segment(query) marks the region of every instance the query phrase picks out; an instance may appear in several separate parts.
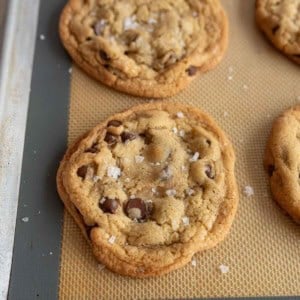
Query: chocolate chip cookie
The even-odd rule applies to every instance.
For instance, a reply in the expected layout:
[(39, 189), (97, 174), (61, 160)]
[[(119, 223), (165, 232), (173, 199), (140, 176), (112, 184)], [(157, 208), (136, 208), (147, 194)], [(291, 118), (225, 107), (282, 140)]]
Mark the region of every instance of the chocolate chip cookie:
[(300, 0), (256, 0), (256, 19), (259, 26), (268, 38), (274, 45), (276, 47), (296, 63), (300, 64)]
[(196, 252), (211, 248), (223, 240), (228, 233), (234, 218), (238, 202), (238, 196), (234, 172), (235, 156), (231, 143), (222, 131), (211, 118), (196, 108), (168, 102), (156, 102), (137, 106), (108, 118), (78, 140), (74, 145), (69, 148), (60, 165), (57, 176), (58, 191), (66, 207), (78, 224), (90, 244), (97, 259), (109, 269), (120, 274), (141, 277), (163, 274), (187, 264)]
[(60, 24), (60, 36), (65, 47), (75, 62), (90, 76), (115, 89), (134, 95), (146, 97), (166, 97), (175, 94), (181, 90), (199, 74), (208, 71), (217, 65), (222, 58), (227, 46), (228, 25), (226, 15), (218, 0), (154, 0), (132, 0), (126, 1), (114, 0), (91, 0), (87, 1), (75, 0), (69, 0), (61, 15)]
[(264, 161), (265, 168), (269, 175), (272, 194), (274, 198), (283, 209), (298, 223), (300, 223), (300, 155), (300, 106), (296, 106), (286, 111), (275, 120), (273, 124), (271, 133), (267, 144)]

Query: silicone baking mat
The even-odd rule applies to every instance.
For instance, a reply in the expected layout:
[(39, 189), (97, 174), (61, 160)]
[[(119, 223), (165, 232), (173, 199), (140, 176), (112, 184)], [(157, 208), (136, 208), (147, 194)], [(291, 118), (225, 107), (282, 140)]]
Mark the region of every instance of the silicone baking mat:
[[(59, 293), (61, 299), (145, 299), (199, 297), (295, 295), (300, 294), (300, 228), (285, 215), (271, 199), (268, 182), (262, 166), (263, 152), (272, 121), (280, 112), (300, 100), (300, 69), (272, 47), (256, 27), (254, 17), (255, 1), (224, 0), (223, 4), (228, 14), (230, 24), (229, 47), (225, 58), (216, 69), (198, 78), (184, 91), (172, 99), (199, 107), (212, 115), (232, 139), (237, 156), (236, 173), (240, 191), (240, 202), (237, 216), (230, 234), (222, 244), (212, 250), (195, 255), (196, 266), (190, 264), (165, 276), (147, 279), (132, 279), (119, 276), (108, 271), (96, 262), (89, 247), (69, 214), (65, 213), (64, 218)], [(145, 101), (141, 99), (118, 93), (92, 80), (75, 66), (72, 74), (69, 120), (69, 143), (111, 114)], [(244, 186), (252, 186), (255, 195), (246, 197), (243, 193)], [(222, 265), (229, 266), (229, 272), (223, 275), (218, 268)]]

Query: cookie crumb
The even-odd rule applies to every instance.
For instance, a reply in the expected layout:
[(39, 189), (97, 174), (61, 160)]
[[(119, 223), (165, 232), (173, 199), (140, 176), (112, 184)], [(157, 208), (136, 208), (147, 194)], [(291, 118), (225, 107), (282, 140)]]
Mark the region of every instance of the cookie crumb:
[(160, 166), (162, 164), (160, 162), (156, 162), (155, 164), (156, 166)]
[(223, 274), (225, 274), (229, 272), (229, 267), (225, 265), (221, 264), (219, 267), (220, 272)]
[(188, 160), (191, 162), (193, 162), (197, 161), (200, 155), (199, 152), (195, 152), (193, 156)]
[(179, 132), (179, 136), (182, 137), (186, 136), (185, 135), (185, 131), (184, 130), (180, 130)]
[(24, 221), (25, 223), (29, 221), (29, 217), (23, 217), (22, 219), (23, 223)]
[(166, 195), (170, 197), (173, 196), (177, 195), (176, 194), (176, 190), (174, 189), (168, 189), (170, 190), (166, 190)]
[(120, 168), (113, 166), (109, 166), (107, 170), (107, 175), (112, 178), (117, 179), (119, 179), (117, 178), (121, 175), (121, 171)]
[(50, 250), (49, 255), (53, 255), (53, 252), (51, 251)]
[(243, 192), (246, 197), (250, 197), (254, 195), (254, 191), (252, 187), (248, 185), (246, 187), (245, 185)]
[(195, 267), (197, 266), (197, 262), (195, 258), (194, 257), (191, 261), (192, 266)]
[(116, 239), (116, 237), (112, 235), (111, 237), (110, 235), (110, 239), (109, 237), (108, 241), (110, 244), (114, 244)]
[(135, 158), (135, 162), (138, 163), (142, 163), (144, 161), (144, 157), (140, 155), (136, 155)]
[(185, 216), (183, 218), (182, 216), (182, 221), (185, 226), (188, 226), (190, 224), (189, 219), (189, 217)]
[(177, 112), (176, 115), (178, 118), (184, 118), (184, 116), (183, 112), (179, 111), (181, 112)]
[(129, 197), (131, 199), (135, 199), (136, 198), (136, 194), (135, 196), (134, 194)]
[(175, 134), (179, 133), (178, 132), (178, 130), (175, 126), (173, 129), (172, 127), (172, 132)]
[(41, 34), (40, 33), (39, 39), (43, 41), (46, 39), (45, 35)]
[(193, 195), (195, 192), (193, 189), (189, 188), (186, 189), (186, 194), (189, 196)]

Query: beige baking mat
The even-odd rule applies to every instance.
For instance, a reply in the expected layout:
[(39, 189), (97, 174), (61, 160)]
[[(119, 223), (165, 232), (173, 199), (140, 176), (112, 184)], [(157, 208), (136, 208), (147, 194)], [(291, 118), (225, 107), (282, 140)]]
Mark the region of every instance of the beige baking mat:
[[(229, 16), (230, 26), (230, 44), (226, 57), (216, 69), (195, 80), (192, 85), (174, 99), (181, 102), (188, 103), (203, 109), (212, 115), (230, 136), (235, 147), (237, 157), (236, 174), (240, 190), (240, 203), (237, 216), (230, 235), (223, 243), (214, 249), (195, 256), (197, 262), (196, 266), (189, 265), (162, 277), (146, 279), (132, 279), (119, 276), (101, 268), (93, 257), (91, 251), (71, 217), (66, 212), (64, 221), (59, 295), (61, 299), (161, 299), (168, 298), (279, 295), (293, 295), (300, 294), (300, 227), (294, 224), (278, 207), (271, 199), (268, 182), (262, 167), (263, 154), (267, 136), (270, 130), (272, 119), (284, 109), (300, 101), (300, 67), (294, 64), (272, 48), (256, 28), (254, 20), (254, 0), (224, 0), (223, 2)], [(74, 67), (72, 76), (69, 133), (70, 142), (111, 114), (145, 101), (115, 92), (99, 84)], [(245, 197), (242, 192), (243, 188), (248, 185), (254, 188), (253, 197)], [(229, 267), (228, 274), (222, 274), (218, 268), (222, 264)]]

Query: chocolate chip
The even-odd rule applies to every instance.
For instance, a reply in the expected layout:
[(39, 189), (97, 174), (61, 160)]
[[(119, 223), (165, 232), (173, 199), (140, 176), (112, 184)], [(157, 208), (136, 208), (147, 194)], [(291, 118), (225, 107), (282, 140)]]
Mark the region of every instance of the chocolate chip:
[(87, 166), (84, 166), (80, 167), (77, 171), (77, 175), (82, 178), (85, 178), (86, 174), (87, 174), (88, 168)]
[(125, 207), (125, 211), (129, 218), (133, 219), (134, 220), (139, 220), (137, 221), (145, 220), (149, 215), (152, 209), (152, 205), (149, 204), (151, 203), (146, 203), (146, 202), (139, 198), (132, 198), (134, 199), (129, 199)]
[(86, 40), (87, 41), (91, 41), (93, 39), (91, 37), (87, 37)]
[(97, 145), (99, 144), (95, 143), (94, 144), (84, 152), (89, 153), (95, 153), (99, 152), (99, 148), (98, 150)]
[(279, 30), (280, 26), (278, 25), (272, 28), (272, 33), (275, 34), (277, 34), (275, 33)]
[(212, 168), (210, 165), (206, 165), (205, 168), (205, 174), (206, 174), (208, 178), (213, 179), (215, 178), (213, 177), (215, 177), (213, 173)]
[(274, 171), (275, 171), (275, 166), (273, 165), (269, 165), (268, 168), (268, 173), (270, 177), (272, 176)]
[(108, 145), (112, 145), (116, 143), (117, 143), (117, 136), (114, 135), (108, 132), (107, 132), (105, 137), (104, 140), (104, 141), (108, 143)]
[(136, 139), (136, 135), (133, 133), (127, 132), (123, 132), (121, 135), (122, 142), (131, 141), (135, 139)]
[(208, 145), (209, 147), (211, 145), (211, 141), (208, 139), (207, 138), (206, 142)]
[(152, 135), (147, 132), (143, 133), (142, 134), (141, 132), (140, 137), (144, 139), (145, 144), (147, 145), (151, 144), (152, 140)]
[(196, 75), (196, 74), (198, 70), (198, 68), (194, 66), (190, 66), (187, 70), (186, 68), (186, 71), (189, 76), (193, 76)]
[(108, 122), (107, 126), (109, 126), (118, 127), (122, 125), (122, 122), (117, 120), (112, 120)]
[(103, 199), (105, 201), (100, 200), (99, 205), (103, 212), (108, 213), (114, 214), (116, 211), (119, 205), (117, 201), (118, 200), (107, 198), (107, 197)]
[(100, 49), (99, 54), (102, 60), (107, 61), (111, 60), (110, 59), (106, 52), (102, 50), (101, 51)]

